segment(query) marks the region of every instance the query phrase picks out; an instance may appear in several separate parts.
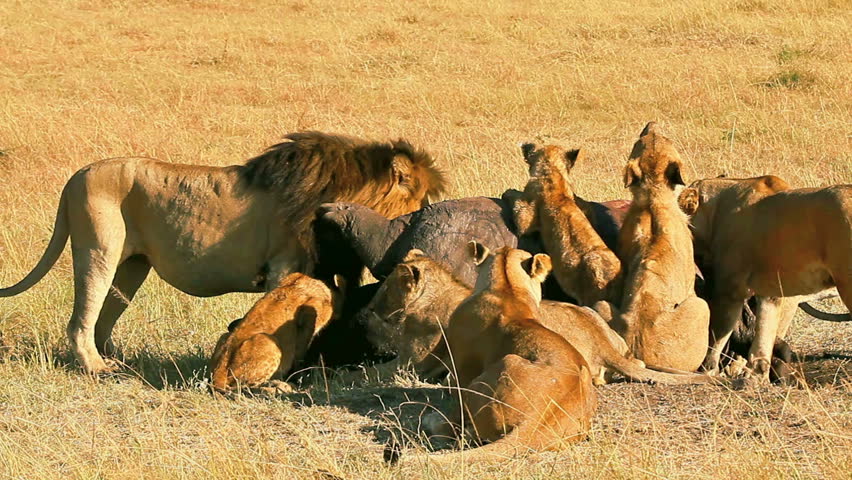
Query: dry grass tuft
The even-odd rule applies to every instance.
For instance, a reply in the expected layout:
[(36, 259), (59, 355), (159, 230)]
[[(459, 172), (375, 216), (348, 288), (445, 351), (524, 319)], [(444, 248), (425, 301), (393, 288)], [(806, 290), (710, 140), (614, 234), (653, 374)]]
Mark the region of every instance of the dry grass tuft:
[[(53, 2), (0, 2), (0, 164), (0, 234), (0, 285), (15, 283), (33, 266), (48, 241), (60, 189), (74, 170), (102, 158), (140, 154), (176, 162), (222, 165), (243, 162), (290, 131), (309, 128), (377, 138), (403, 136), (428, 149), (452, 175), (451, 196), (496, 194), (525, 182), (517, 141), (540, 138), (590, 150), (590, 158), (573, 172), (579, 194), (598, 200), (626, 197), (619, 176), (631, 144), (646, 121), (660, 120), (684, 157), (687, 177), (776, 173), (798, 187), (852, 182), (849, 129), (852, 68), (849, 2), (838, 0), (615, 1), (604, 4), (556, 1), (466, 3), (418, 0), (403, 3), (302, 0), (283, 2), (57, 0)], [(416, 442), (417, 422), (429, 402), (446, 408), (452, 398), (407, 376), (381, 376), (369, 371), (312, 377), (302, 395), (213, 399), (204, 385), (206, 359), (218, 334), (255, 300), (250, 294), (206, 299), (190, 298), (151, 277), (120, 321), (114, 334), (128, 369), (114, 377), (91, 381), (74, 368), (63, 331), (73, 300), (70, 258), (65, 254), (50, 275), (28, 293), (0, 302), (0, 475), (12, 478), (323, 478), (405, 478), (416, 473), (429, 478), (572, 478), (847, 478), (852, 470), (852, 398), (849, 379), (850, 327), (799, 319), (790, 333), (792, 345), (808, 358), (803, 367), (812, 385), (806, 390), (771, 387), (732, 392), (712, 387), (674, 388), (619, 384), (598, 389), (602, 405), (590, 440), (559, 453), (466, 468), (426, 466), (401, 472), (381, 464), (382, 444), (392, 433)]]

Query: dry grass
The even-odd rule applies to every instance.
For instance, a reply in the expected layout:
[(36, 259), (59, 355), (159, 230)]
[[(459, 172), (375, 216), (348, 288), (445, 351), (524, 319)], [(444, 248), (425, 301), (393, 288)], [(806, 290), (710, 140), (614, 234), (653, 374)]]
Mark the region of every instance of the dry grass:
[[(616, 1), (607, 3), (550, 1), (460, 3), (438, 0), (389, 3), (317, 0), (233, 2), (199, 0), (130, 2), (99, 0), (23, 2), (0, 2), (0, 203), (0, 285), (15, 283), (35, 264), (48, 240), (60, 188), (75, 169), (106, 156), (147, 155), (177, 162), (225, 165), (244, 161), (289, 131), (308, 128), (381, 138), (402, 135), (430, 150), (452, 175), (451, 196), (498, 193), (525, 180), (516, 142), (536, 137), (589, 148), (592, 157), (574, 172), (578, 190), (592, 200), (625, 197), (619, 175), (630, 146), (646, 120), (660, 120), (686, 159), (688, 177), (776, 173), (799, 187), (851, 182), (852, 11), (845, 0)], [(193, 299), (151, 278), (119, 323), (114, 334), (130, 367), (125, 375), (96, 381), (81, 377), (70, 361), (64, 331), (73, 293), (68, 255), (32, 292), (0, 301), (0, 356), (0, 475), (12, 478), (315, 478), (319, 468), (347, 478), (397, 478), (419, 472), (429, 478), (463, 478), (486, 467), (486, 478), (656, 478), (660, 477), (847, 478), (852, 470), (852, 398), (847, 359), (812, 360), (805, 365), (813, 388), (802, 390), (769, 387), (737, 393), (710, 387), (676, 389), (622, 384), (598, 389), (602, 404), (592, 438), (563, 452), (473, 468), (416, 467), (400, 472), (381, 465), (381, 442), (390, 430), (414, 429), (424, 400), (447, 404), (440, 391), (401, 378), (365, 379), (363, 374), (314, 380), (307, 397), (214, 399), (203, 389), (204, 363), (217, 334), (252, 303), (252, 295), (231, 295), (214, 299)], [(850, 353), (852, 328), (798, 320), (791, 333), (793, 346), (808, 354)]]

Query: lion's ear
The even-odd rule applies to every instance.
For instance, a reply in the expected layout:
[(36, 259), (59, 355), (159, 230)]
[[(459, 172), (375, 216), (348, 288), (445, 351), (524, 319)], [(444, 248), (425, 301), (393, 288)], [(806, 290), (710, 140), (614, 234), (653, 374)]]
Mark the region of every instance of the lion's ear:
[(408, 291), (413, 291), (419, 282), (421, 277), (421, 271), (417, 266), (405, 264), (399, 264), (397, 267), (397, 271), (404, 289)]
[(536, 149), (536, 145), (533, 143), (521, 143), (520, 146), (524, 159), (527, 164), (532, 165), (533, 159), (533, 154)]
[(469, 242), (467, 246), (468, 252), (475, 265), (479, 265), (483, 263), (490, 253), (490, 251), (487, 247), (480, 243), (474, 240)]
[(678, 198), (678, 204), (683, 212), (692, 217), (696, 213), (700, 203), (700, 196), (699, 191), (695, 188), (690, 187), (683, 189)]
[(396, 154), (392, 160), (392, 168), (396, 181), (401, 184), (407, 183), (411, 175), (412, 169), (412, 164), (408, 156), (401, 154)]
[(546, 254), (537, 254), (532, 257), (522, 262), (522, 266), (532, 279), (538, 282), (543, 282), (552, 269), (552, 264), (551, 257)]
[(681, 166), (679, 162), (671, 162), (666, 168), (665, 177), (670, 187), (674, 188), (673, 187), (677, 185), (685, 185), (681, 172)]
[(656, 134), (657, 132), (657, 123), (653, 121), (652, 121), (647, 124), (646, 125), (640, 134), (640, 137), (650, 134)]
[(630, 160), (625, 167), (623, 176), (624, 184), (625, 188), (631, 187), (637, 185), (641, 178), (641, 172), (638, 166), (638, 162), (634, 160)]
[(564, 156), (566, 166), (569, 170), (573, 168), (577, 161), (584, 161), (587, 155), (586, 150), (582, 148), (578, 149), (572, 150), (566, 152)]
[(229, 324), (227, 328), (228, 332), (232, 332), (243, 322), (244, 318), (241, 318), (234, 320)]
[(404, 258), (403, 257), (403, 262), (408, 262), (417, 259), (418, 257), (422, 257), (426, 255), (425, 254), (422, 250), (416, 248), (412, 248), (414, 249), (409, 250)]

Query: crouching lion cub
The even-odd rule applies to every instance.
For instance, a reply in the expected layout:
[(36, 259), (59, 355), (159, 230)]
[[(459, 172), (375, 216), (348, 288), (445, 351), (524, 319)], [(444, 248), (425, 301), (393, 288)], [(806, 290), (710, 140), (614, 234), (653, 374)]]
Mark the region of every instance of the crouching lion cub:
[(580, 205), (583, 201), (577, 197), (568, 181), (569, 170), (586, 155), (583, 150), (566, 150), (554, 144), (541, 147), (528, 143), (521, 146), (524, 158), (529, 167), (530, 178), (520, 199), (513, 206), (514, 219), (521, 235), (539, 231), (545, 250), (554, 257), (553, 274), (563, 291), (582, 305), (590, 306), (601, 300), (620, 301), (622, 286), (622, 273), (621, 262), (596, 232)]
[[(390, 274), (366, 308), (359, 314), (361, 321), (366, 323), (368, 340), (381, 351), (397, 354), (396, 365), (412, 364), (419, 373), (428, 379), (446, 375), (451, 359), (441, 333), (449, 328), (451, 313), (473, 292), (435, 260), (414, 249), (409, 252), (402, 263)], [(644, 368), (641, 361), (625, 357), (629, 350), (623, 339), (592, 309), (561, 302), (543, 300), (540, 305), (538, 321), (545, 327), (562, 336), (584, 357), (590, 368), (594, 383), (598, 385), (608, 382), (613, 371), (633, 380), (665, 384), (707, 383), (715, 380), (706, 375), (681, 375), (659, 372)], [(429, 357), (435, 357), (435, 361), (425, 361)]]
[(222, 335), (216, 345), (210, 364), (212, 375), (212, 386), (221, 392), (239, 386), (252, 387), (261, 385), (274, 377), (284, 377), (304, 355), (312, 339), (341, 311), (344, 287), (342, 277), (336, 275), (334, 288), (329, 288), (325, 283), (300, 273), (294, 273), (283, 278), (277, 287), (260, 298), (241, 321), (235, 323), (228, 333)]
[(544, 327), (537, 321), (541, 292), (541, 283), (551, 270), (550, 257), (544, 254), (533, 255), (525, 251), (503, 247), (491, 255), (487, 248), (473, 241), (469, 247), (479, 269), (478, 279), (472, 295), (462, 302), (454, 312), (445, 336), (453, 356), (463, 409), (457, 407), (447, 419), (435, 411), (424, 419), (425, 428), (430, 435), (452, 435), (455, 426), (463, 423), (479, 442), (489, 443), (465, 458), (480, 458), (484, 455), (508, 455), (529, 451), (558, 449), (567, 443), (583, 439), (589, 429), (597, 403), (587, 362), (564, 338)]

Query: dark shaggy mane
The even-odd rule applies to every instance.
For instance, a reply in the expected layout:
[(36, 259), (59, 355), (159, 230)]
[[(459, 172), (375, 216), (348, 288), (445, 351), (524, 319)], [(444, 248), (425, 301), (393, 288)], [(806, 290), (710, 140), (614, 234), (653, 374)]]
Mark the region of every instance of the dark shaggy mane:
[[(242, 172), (243, 177), (251, 186), (272, 190), (282, 194), (299, 189), (293, 187), (312, 187), (313, 193), (321, 193), (329, 197), (359, 189), (366, 183), (372, 181), (389, 181), (393, 158), (397, 155), (405, 155), (412, 163), (434, 173), (431, 179), (436, 190), (443, 191), (444, 180), (428, 153), (414, 148), (409, 142), (403, 139), (386, 142), (369, 141), (347, 136), (310, 131), (285, 134), (286, 141), (271, 146), (263, 153), (247, 161)], [(331, 201), (327, 198), (317, 203), (326, 203)], [(300, 196), (310, 192), (298, 191)]]
[(365, 186), (374, 186), (377, 196), (384, 195), (398, 179), (394, 177), (394, 157), (406, 156), (411, 164), (412, 182), (428, 183), (427, 195), (433, 198), (444, 191), (445, 180), (428, 153), (415, 148), (405, 140), (379, 142), (314, 131), (304, 131), (285, 135), (285, 141), (269, 147), (265, 152), (247, 161), (241, 170), (241, 176), (248, 186), (273, 192), (282, 208), (282, 213), (291, 219), (296, 219), (300, 235), (309, 235), (309, 224), (313, 219), (313, 214), (320, 204), (347, 200), (352, 196), (363, 190)]

